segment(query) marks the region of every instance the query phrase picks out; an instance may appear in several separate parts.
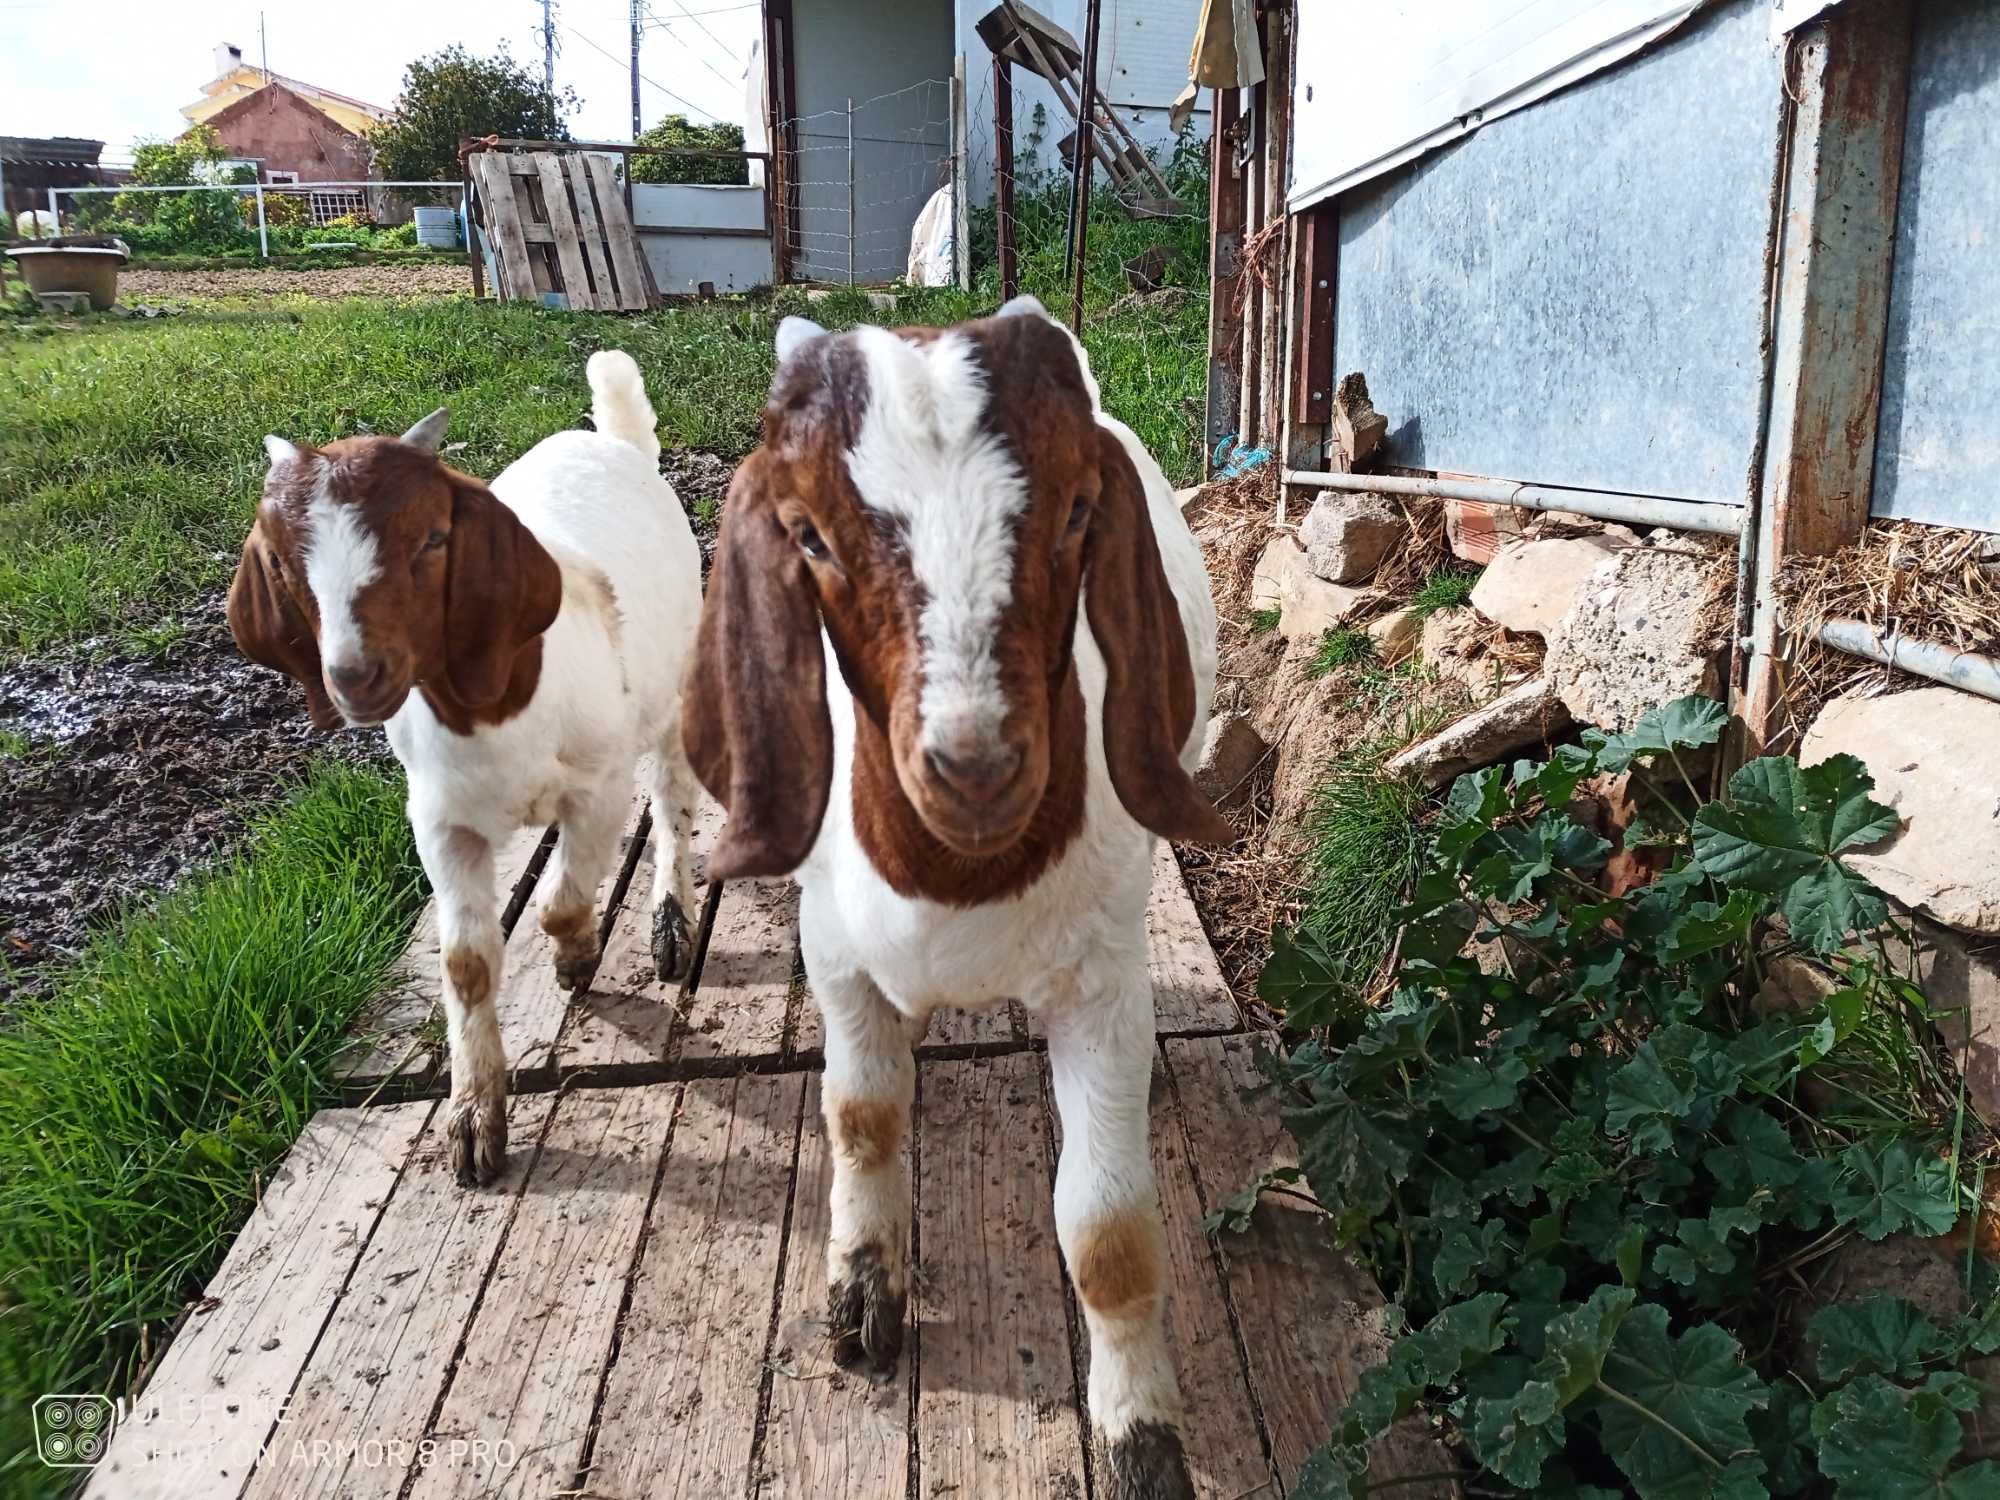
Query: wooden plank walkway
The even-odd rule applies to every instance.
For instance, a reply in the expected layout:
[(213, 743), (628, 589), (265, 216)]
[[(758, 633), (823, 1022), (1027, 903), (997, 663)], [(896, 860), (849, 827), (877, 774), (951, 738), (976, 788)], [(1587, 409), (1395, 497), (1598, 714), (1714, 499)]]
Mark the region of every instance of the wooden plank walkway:
[[(729, 885), (705, 901), (693, 979), (668, 990), (652, 977), (646, 908), (652, 877), (639, 815), (608, 888), (604, 956), (589, 994), (561, 1003), (530, 899), (553, 840), (528, 833), (504, 852), (509, 939), (503, 1027), (516, 1074), (509, 1173), (489, 1192), (458, 1190), (445, 1163), (435, 1029), (435, 927), (420, 922), (401, 972), (346, 1062), (353, 1106), (325, 1111), (308, 1127), (92, 1476), (88, 1497), (332, 1497), (644, 1500), (1037, 1497), (1084, 1500), (1096, 1493), (1083, 1403), (1087, 1347), (1057, 1246), (1050, 1201), (1059, 1136), (1039, 1030), (1019, 1006), (939, 1015), (921, 1047), (910, 1157), (916, 1203), (907, 1352), (892, 1380), (875, 1384), (834, 1367), (822, 1318), (830, 1168), (819, 1112), (820, 1028), (797, 963), (797, 896), (787, 883)], [(1186, 1438), (1203, 1500), (1285, 1496), (1362, 1369), (1382, 1352), (1380, 1292), (1330, 1247), (1311, 1208), (1285, 1199), (1260, 1207), (1252, 1233), (1211, 1243), (1201, 1218), (1255, 1173), (1295, 1152), (1269, 1106), (1244, 1103), (1254, 1053), (1170, 852), (1161, 851), (1148, 921), (1160, 1040), (1153, 1089), (1154, 1148), (1171, 1261), (1168, 1321), (1188, 1407)], [(1415, 1498), (1451, 1490), (1407, 1478), (1452, 1467), (1434, 1441), (1415, 1431), (1384, 1441), (1375, 1473)], [(721, 821), (711, 805), (696, 820), (699, 851)]]

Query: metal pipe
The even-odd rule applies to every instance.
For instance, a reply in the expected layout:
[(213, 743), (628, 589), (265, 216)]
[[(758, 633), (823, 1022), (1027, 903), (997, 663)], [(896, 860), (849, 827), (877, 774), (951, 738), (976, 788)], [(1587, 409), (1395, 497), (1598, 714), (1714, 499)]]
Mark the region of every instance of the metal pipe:
[(855, 284), (855, 242), (857, 233), (856, 218), (856, 170), (854, 156), (854, 99), (850, 96), (846, 98), (847, 222), (847, 266), (846, 283), (851, 289)]
[(1820, 642), (1834, 649), (1901, 669), (1992, 700), (2000, 701), (2000, 660), (1975, 653), (1958, 651), (1939, 643), (1909, 639), (1898, 633), (1884, 638), (1866, 623), (1852, 618), (1827, 621), (1820, 633)]
[(1097, 103), (1097, 72), (1101, 11), (1101, 0), (1086, 0), (1085, 33), (1080, 82), (1080, 106), (1072, 181), (1072, 295), (1071, 330), (1080, 335), (1082, 328), (1093, 159), (1092, 145), (1096, 138), (1094, 126)]
[(1735, 536), (1739, 533), (1745, 508), (1739, 505), (1682, 501), (1615, 492), (1552, 488), (1495, 480), (1451, 480), (1375, 474), (1347, 474), (1289, 470), (1282, 475), (1287, 486), (1354, 492), (1394, 494), (1489, 503), (1539, 510), (1568, 510), (1603, 520), (1645, 525), (1665, 525), (1678, 530)]
[(265, 200), (263, 187), (260, 182), (256, 187), (255, 199), (260, 258), (268, 260), (269, 254)]

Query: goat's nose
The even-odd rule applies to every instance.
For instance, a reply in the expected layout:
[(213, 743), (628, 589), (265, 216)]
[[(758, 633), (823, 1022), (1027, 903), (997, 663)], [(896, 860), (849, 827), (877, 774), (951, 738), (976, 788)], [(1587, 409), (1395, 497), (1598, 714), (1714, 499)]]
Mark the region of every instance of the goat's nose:
[(934, 748), (926, 752), (926, 761), (930, 772), (968, 803), (985, 804), (995, 800), (1012, 782), (1022, 762), (1022, 753), (1019, 748), (1000, 743), (989, 743), (976, 746), (955, 746)]
[(366, 700), (372, 691), (381, 685), (386, 674), (386, 665), (381, 659), (363, 659), (357, 662), (329, 665), (327, 674), (334, 688), (344, 697), (354, 700)]

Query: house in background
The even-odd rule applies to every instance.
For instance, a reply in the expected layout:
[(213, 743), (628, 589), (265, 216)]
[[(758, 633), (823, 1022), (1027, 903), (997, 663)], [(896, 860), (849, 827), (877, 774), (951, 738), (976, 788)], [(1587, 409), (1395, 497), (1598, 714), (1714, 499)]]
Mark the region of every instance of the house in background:
[(0, 237), (11, 235), (16, 215), (27, 210), (47, 210), (49, 188), (116, 185), (130, 179), (129, 169), (106, 167), (101, 160), (103, 141), (68, 137), (46, 138), (0, 136), (0, 201), (4, 201), (4, 228)]
[[(393, 117), (389, 109), (247, 64), (239, 47), (225, 43), (215, 49), (216, 76), (202, 86), (202, 98), (180, 111), (191, 126), (204, 125), (215, 131), (234, 163), (252, 166), (266, 185), (364, 181), (376, 177), (368, 135)], [(407, 216), (408, 211), (379, 189), (335, 188), (309, 192), (308, 201), (314, 222), (366, 211), (381, 220)]]

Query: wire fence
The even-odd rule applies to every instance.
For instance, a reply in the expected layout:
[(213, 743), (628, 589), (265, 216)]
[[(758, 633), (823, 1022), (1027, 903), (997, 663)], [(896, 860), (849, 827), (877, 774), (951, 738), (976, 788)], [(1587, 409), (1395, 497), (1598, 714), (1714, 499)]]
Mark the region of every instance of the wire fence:
[(953, 79), (928, 79), (888, 93), (791, 118), (782, 123), (796, 132), (796, 149), (791, 155), (797, 215), (792, 279), (862, 285), (897, 280), (913, 273), (912, 236), (921, 217), (943, 213), (947, 221), (942, 251), (950, 265), (958, 254), (952, 209), (957, 201), (953, 130)]
[(452, 209), (451, 243), (462, 244), (463, 186), (461, 182), (348, 180), (320, 182), (274, 182), (59, 187), (47, 189), (47, 207), (36, 214), (39, 232), (116, 235), (142, 256), (255, 254), (259, 257), (336, 246), (369, 250), (413, 248), (420, 242), (417, 225), (407, 220), (420, 206)]

